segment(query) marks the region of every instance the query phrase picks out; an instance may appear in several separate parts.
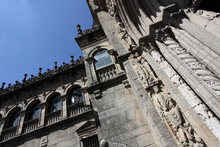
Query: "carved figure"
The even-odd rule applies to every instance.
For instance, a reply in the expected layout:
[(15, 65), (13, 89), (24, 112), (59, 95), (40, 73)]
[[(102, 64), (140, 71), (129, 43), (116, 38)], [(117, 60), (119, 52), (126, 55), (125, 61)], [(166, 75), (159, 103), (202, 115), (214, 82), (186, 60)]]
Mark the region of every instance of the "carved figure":
[[(172, 131), (173, 134), (176, 138), (179, 144), (179, 146), (185, 146), (200, 147), (205, 146), (204, 142), (198, 136), (187, 120), (186, 120), (176, 102), (173, 100), (168, 91), (161, 82), (158, 82), (158, 80), (155, 74), (150, 66), (147, 61), (147, 60), (140, 56), (136, 53), (134, 56), (134, 54), (129, 57), (129, 61), (131, 61), (132, 66), (136, 72), (137, 75), (143, 85), (148, 91), (149, 95), (152, 99), (154, 105), (156, 109)], [(171, 74), (168, 76), (177, 82), (176, 83), (181, 85), (183, 84), (183, 80), (181, 80), (179, 76), (173, 71), (171, 65), (170, 67), (168, 63), (166, 64), (163, 63), (166, 62), (160, 54), (156, 51), (152, 49), (151, 48), (151, 53), (153, 53), (157, 59), (158, 64), (159, 63), (163, 62), (162, 66), (163, 65), (168, 66), (169, 70), (166, 71), (171, 71)]]
[(137, 52), (135, 55), (131, 55), (130, 58), (130, 60), (132, 64), (134, 69), (137, 73), (138, 77), (142, 83), (144, 88), (146, 89), (150, 87), (156, 82), (157, 82), (157, 78), (155, 77), (153, 72), (150, 72), (153, 70), (151, 70), (149, 65), (146, 61), (141, 55), (139, 58)]

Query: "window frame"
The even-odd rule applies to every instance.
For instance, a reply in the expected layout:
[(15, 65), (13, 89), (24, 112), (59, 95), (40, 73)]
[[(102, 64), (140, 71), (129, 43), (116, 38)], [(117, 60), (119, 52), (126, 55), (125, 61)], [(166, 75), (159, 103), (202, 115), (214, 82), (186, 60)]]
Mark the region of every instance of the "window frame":
[[(20, 123), (21, 119), (21, 113), (20, 115), (21, 110), (19, 110), (15, 111), (12, 115), (9, 116), (9, 122), (7, 128), (18, 127)], [(16, 121), (17, 119), (17, 123), (15, 126), (14, 124)]]
[[(50, 99), (48, 103), (47, 113), (52, 113), (62, 110), (62, 104), (61, 95), (58, 93), (57, 93), (53, 95)], [(59, 97), (59, 101), (57, 101), (59, 103), (57, 108), (59, 109), (54, 108), (52, 111), (53, 103), (54, 105), (56, 101), (55, 100), (56, 99), (58, 99)]]
[[(39, 119), (41, 114), (41, 103), (40, 102), (36, 102), (29, 110), (28, 118), (27, 121), (36, 120), (34, 119)], [(38, 109), (38, 117), (33, 117), (34, 113), (34, 111), (33, 111), (36, 107), (40, 107)], [(35, 112), (36, 112), (36, 111), (35, 110)]]
[[(68, 94), (68, 105), (70, 106), (76, 104), (83, 103), (84, 101), (84, 96), (82, 90), (83, 89), (79, 86), (75, 86), (77, 87), (73, 87)], [(74, 93), (75, 90), (79, 90), (78, 89), (80, 90), (80, 94)], [(77, 102), (75, 97), (73, 96), (79, 96), (79, 98), (78, 102)], [(74, 102), (72, 102), (72, 98), (74, 97)]]
[[(93, 61), (94, 65), (96, 71), (97, 69), (97, 71), (107, 67), (115, 64), (113, 58), (111, 54), (109, 54), (108, 50), (103, 48), (99, 50), (94, 53), (93, 55), (94, 63)], [(108, 57), (111, 61), (112, 62), (99, 67), (97, 67), (96, 63), (97, 59), (95, 58), (103, 55), (104, 56), (103, 54), (109, 55), (108, 56)], [(103, 53), (101, 53), (102, 51)], [(100, 53), (102, 54), (99, 54)]]

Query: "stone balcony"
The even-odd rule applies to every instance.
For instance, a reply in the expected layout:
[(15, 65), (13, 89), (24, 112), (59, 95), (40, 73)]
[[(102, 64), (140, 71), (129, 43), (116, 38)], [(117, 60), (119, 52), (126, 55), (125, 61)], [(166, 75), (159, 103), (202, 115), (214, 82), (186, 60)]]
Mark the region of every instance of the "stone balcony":
[(9, 141), (20, 138), (26, 135), (31, 135), (31, 134), (39, 131), (46, 128), (55, 126), (61, 124), (59, 123), (64, 123), (70, 120), (75, 119), (77, 118), (75, 117), (80, 117), (87, 113), (93, 112), (91, 105), (86, 105), (82, 103), (78, 103), (80, 104), (75, 104), (68, 106), (67, 110), (68, 116), (65, 118), (61, 116), (61, 110), (59, 110), (55, 112), (47, 114), (46, 114), (45, 118), (45, 122), (43, 126), (40, 126), (40, 122), (39, 119), (36, 119), (24, 122), (21, 135), (17, 133), (18, 126), (9, 128), (3, 130), (1, 136), (1, 140), (0, 144), (2, 143), (6, 143)]

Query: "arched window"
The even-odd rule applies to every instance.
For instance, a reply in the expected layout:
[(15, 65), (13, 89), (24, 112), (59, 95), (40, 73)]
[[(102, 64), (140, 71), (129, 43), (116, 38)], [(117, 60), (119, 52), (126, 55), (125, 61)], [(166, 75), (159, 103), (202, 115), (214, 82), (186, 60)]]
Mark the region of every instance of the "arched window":
[(55, 112), (56, 111), (61, 110), (61, 98), (59, 94), (57, 94), (53, 96), (49, 104), (49, 113)]
[(107, 50), (101, 50), (97, 52), (96, 53), (94, 56), (95, 61), (94, 62), (96, 70), (100, 69), (113, 64), (113, 63), (112, 59)]
[(31, 108), (30, 112), (28, 121), (29, 120), (31, 120), (36, 119), (40, 117), (40, 110), (41, 112), (40, 102), (38, 102)]
[(19, 125), (21, 117), (20, 114), (20, 110), (17, 110), (11, 117), (11, 119), (9, 123), (9, 126), (7, 127), (14, 127)]
[(82, 91), (80, 87), (75, 87), (69, 94), (69, 105), (76, 104), (74, 103), (79, 103), (83, 102), (83, 98)]

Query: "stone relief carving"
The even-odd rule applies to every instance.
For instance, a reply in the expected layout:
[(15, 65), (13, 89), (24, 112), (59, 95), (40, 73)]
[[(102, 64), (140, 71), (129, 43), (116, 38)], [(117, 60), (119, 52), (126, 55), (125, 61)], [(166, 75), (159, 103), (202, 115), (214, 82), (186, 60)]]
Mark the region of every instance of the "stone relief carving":
[(184, 146), (201, 147), (206, 146), (202, 140), (196, 133), (189, 123), (185, 118), (182, 113), (180, 109), (174, 100), (173, 100), (168, 91), (163, 84), (157, 77), (148, 63), (143, 57), (144, 56), (139, 56), (138, 53), (134, 53), (136, 54), (130, 55), (129, 60), (132, 66), (143, 86), (148, 92), (149, 95), (152, 99), (153, 105), (154, 103), (155, 108), (161, 116), (171, 131), (173, 135), (174, 135), (179, 146)]
[(109, 14), (116, 20), (118, 28), (119, 28), (118, 30), (118, 34), (120, 38), (124, 43), (127, 46), (128, 50), (132, 50), (135, 46), (136, 48), (136, 44), (135, 42), (132, 38), (128, 33), (122, 21), (121, 22), (121, 18), (119, 16), (115, 6), (115, 2), (112, 0), (106, 0), (106, 4)]
[(167, 27), (162, 34), (162, 32), (160, 31), (158, 32), (157, 39), (158, 40), (164, 44), (171, 50), (184, 62), (188, 65), (201, 80), (205, 82), (208, 87), (218, 96), (220, 96), (220, 79), (213, 73), (203, 64), (201, 63), (192, 55), (175, 40), (167, 31)]
[[(153, 59), (158, 63), (160, 67), (167, 75), (173, 83), (177, 85), (177, 87), (188, 103), (192, 108), (199, 116), (208, 127), (213, 134), (219, 139), (220, 139), (220, 122), (219, 120), (213, 113), (200, 99), (185, 82), (176, 72), (172, 67), (160, 53), (156, 50), (157, 48), (154, 43), (152, 43), (148, 46), (145, 45), (145, 43), (142, 47), (145, 52), (145, 54), (150, 54)], [(198, 144), (198, 145), (202, 143), (200, 140), (200, 139), (195, 133), (195, 136), (193, 137), (197, 138)], [(160, 44), (162, 44), (160, 42), (156, 41), (156, 45), (157, 44), (159, 48), (161, 48)], [(148, 52), (147, 50), (148, 47)]]
[(40, 138), (40, 147), (46, 147), (48, 143), (48, 136), (44, 136)]
[(134, 53), (136, 54), (131, 54), (131, 57), (130, 55), (129, 59), (134, 69), (137, 73), (138, 78), (140, 79), (145, 89), (149, 88), (150, 87), (156, 82), (158, 81), (151, 69), (149, 65), (143, 57), (138, 55), (138, 53)]

